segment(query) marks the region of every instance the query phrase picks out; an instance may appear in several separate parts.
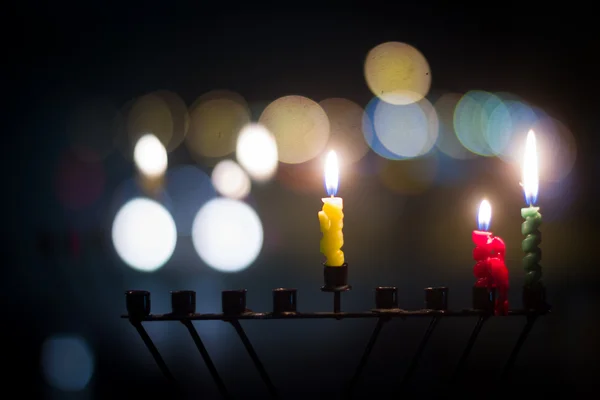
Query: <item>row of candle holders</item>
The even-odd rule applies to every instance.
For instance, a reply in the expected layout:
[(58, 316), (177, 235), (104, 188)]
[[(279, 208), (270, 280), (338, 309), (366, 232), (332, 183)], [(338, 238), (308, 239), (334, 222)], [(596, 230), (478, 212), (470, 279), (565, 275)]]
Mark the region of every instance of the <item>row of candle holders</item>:
[[(151, 314), (151, 299), (150, 292), (143, 290), (130, 290), (126, 293), (126, 305), (129, 318), (145, 318)], [(272, 314), (290, 314), (297, 313), (297, 289), (279, 288), (272, 290)], [(246, 304), (247, 289), (222, 291), (222, 314), (229, 316), (240, 315), (250, 311)], [(171, 291), (171, 306), (173, 315), (187, 315), (196, 313), (196, 292), (191, 290)], [(375, 306), (374, 311), (387, 311), (398, 310), (398, 287), (376, 287), (375, 292)], [(448, 287), (430, 287), (425, 289), (425, 300), (424, 309), (439, 311), (448, 311)], [(492, 313), (494, 309), (495, 291), (485, 288), (473, 287), (473, 310)]]

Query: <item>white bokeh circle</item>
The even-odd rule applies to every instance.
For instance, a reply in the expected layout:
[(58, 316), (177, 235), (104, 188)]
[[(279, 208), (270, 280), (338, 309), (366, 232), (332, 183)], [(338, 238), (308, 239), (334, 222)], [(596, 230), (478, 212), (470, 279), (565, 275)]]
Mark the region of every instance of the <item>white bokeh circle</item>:
[(213, 185), (217, 192), (226, 197), (234, 199), (241, 199), (247, 196), (251, 189), (251, 183), (250, 178), (244, 169), (239, 164), (232, 160), (225, 159), (220, 161), (214, 168), (211, 175), (211, 180)]
[(246, 126), (242, 129), (237, 140), (236, 153), (237, 159), (240, 165), (245, 169), (252, 179), (261, 182), (267, 181), (273, 177), (276, 172), (278, 165), (278, 153), (277, 144), (275, 138), (267, 128), (260, 124), (253, 123)]
[(157, 137), (151, 134), (145, 134), (137, 141), (134, 150), (134, 161), (141, 173), (149, 177), (155, 177), (162, 176), (166, 171), (168, 164), (168, 158), (166, 148)]
[(199, 256), (209, 267), (222, 272), (239, 272), (252, 264), (260, 253), (263, 243), (263, 229), (261, 221), (254, 209), (242, 201), (225, 198), (217, 198), (208, 202), (198, 211), (192, 226), (192, 239), (194, 247)]
[(112, 228), (112, 238), (115, 249), (120, 258), (127, 264), (134, 269), (146, 272), (151, 272), (160, 268), (172, 257), (177, 241), (177, 234), (175, 222), (167, 209), (157, 202), (146, 198), (134, 198), (125, 204), (116, 214)]

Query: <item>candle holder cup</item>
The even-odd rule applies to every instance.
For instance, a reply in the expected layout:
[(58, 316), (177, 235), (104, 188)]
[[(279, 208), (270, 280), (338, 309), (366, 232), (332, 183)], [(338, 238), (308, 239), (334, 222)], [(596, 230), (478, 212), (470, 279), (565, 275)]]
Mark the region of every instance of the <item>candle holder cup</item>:
[(222, 308), (223, 314), (228, 315), (234, 315), (241, 314), (247, 311), (246, 304), (246, 289), (240, 289), (238, 290), (226, 290), (222, 291)]
[(194, 314), (196, 311), (196, 292), (189, 290), (183, 290), (179, 291), (171, 291), (171, 298), (172, 314), (177, 315), (183, 315)]
[(543, 285), (539, 284), (538, 285), (528, 286), (524, 286), (522, 296), (523, 308), (527, 310), (532, 310), (540, 312), (544, 312), (549, 310), (549, 306), (546, 301), (546, 289)]
[(425, 308), (428, 309), (442, 311), (446, 311), (448, 308), (448, 287), (430, 287), (425, 289)]
[(379, 310), (383, 310), (398, 309), (398, 301), (397, 297), (398, 291), (397, 287), (376, 287), (375, 290), (375, 309)]
[(321, 287), (321, 291), (334, 293), (334, 300), (333, 309), (334, 313), (341, 313), (341, 292), (350, 291), (351, 287), (348, 283), (348, 264), (344, 262), (343, 266), (335, 267), (324, 265), (324, 286)]
[(472, 290), (472, 306), (474, 310), (479, 310), (487, 312), (491, 314), (494, 313), (496, 298), (496, 288), (491, 288), (474, 286)]
[(348, 284), (348, 264), (344, 262), (343, 266), (335, 267), (324, 265), (324, 285), (322, 288), (323, 291), (329, 291), (333, 292), (338, 291), (345, 291), (350, 289), (350, 286)]
[(273, 289), (273, 313), (276, 314), (297, 313), (297, 289), (276, 288), (278, 289)]
[(150, 315), (151, 307), (150, 292), (143, 290), (129, 290), (125, 292), (126, 298), (126, 307), (129, 317), (135, 319), (142, 319)]

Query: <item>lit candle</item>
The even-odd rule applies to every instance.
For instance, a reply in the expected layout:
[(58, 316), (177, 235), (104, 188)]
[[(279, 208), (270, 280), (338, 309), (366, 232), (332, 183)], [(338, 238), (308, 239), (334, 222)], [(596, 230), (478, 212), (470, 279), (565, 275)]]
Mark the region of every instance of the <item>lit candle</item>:
[(521, 209), (521, 215), (525, 220), (522, 224), (521, 231), (525, 238), (522, 243), (522, 249), (525, 253), (523, 260), (523, 267), (525, 271), (525, 287), (531, 289), (541, 288), (542, 284), (541, 280), (542, 274), (540, 263), (542, 257), (539, 246), (541, 242), (541, 233), (538, 229), (542, 223), (542, 217), (539, 211), (539, 207), (534, 206), (537, 199), (539, 185), (536, 140), (534, 132), (530, 130), (527, 135), (524, 159), (522, 169), (522, 184), (524, 191), (525, 197), (528, 207)]
[(473, 257), (476, 262), (474, 269), (474, 274), (477, 279), (475, 286), (487, 288), (489, 291), (496, 289), (497, 293), (497, 297), (495, 301), (495, 315), (508, 315), (508, 291), (509, 287), (508, 272), (505, 263), (505, 259), (506, 247), (502, 239), (488, 231), (491, 220), (491, 205), (487, 200), (483, 200), (480, 205), (478, 216), (478, 230), (472, 231), (472, 240), (476, 246), (473, 252)]
[(472, 233), (472, 240), (476, 246), (473, 252), (473, 257), (476, 262), (474, 269), (474, 274), (477, 279), (475, 286), (480, 287), (492, 287), (491, 276), (491, 270), (489, 265), (490, 247), (488, 243), (491, 239), (492, 233), (486, 230), (489, 229), (491, 218), (491, 205), (487, 200), (483, 200), (480, 205), (478, 216), (478, 226), (479, 230), (474, 230)]
[(323, 234), (320, 245), (320, 251), (326, 256), (325, 266), (332, 267), (340, 267), (344, 265), (344, 254), (341, 249), (344, 243), (343, 234), (343, 200), (339, 197), (334, 197), (337, 193), (339, 180), (339, 170), (336, 152), (332, 151), (327, 156), (325, 167), (325, 185), (329, 198), (322, 198), (323, 204), (322, 210), (318, 214), (322, 234)]

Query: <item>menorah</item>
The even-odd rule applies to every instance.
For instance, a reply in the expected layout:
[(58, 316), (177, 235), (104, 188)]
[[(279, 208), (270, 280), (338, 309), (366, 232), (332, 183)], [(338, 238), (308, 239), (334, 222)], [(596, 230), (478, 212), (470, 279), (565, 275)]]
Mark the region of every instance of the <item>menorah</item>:
[(249, 355), (259, 375), (273, 398), (279, 398), (277, 390), (240, 322), (244, 320), (261, 320), (350, 319), (376, 319), (376, 324), (353, 375), (342, 389), (344, 397), (350, 397), (359, 381), (382, 329), (386, 322), (394, 319), (429, 318), (430, 322), (421, 339), (407, 369), (400, 382), (400, 388), (405, 387), (417, 370), (420, 359), (434, 330), (443, 318), (475, 317), (477, 321), (462, 352), (451, 378), (451, 383), (456, 381), (467, 365), (468, 358), (485, 323), (490, 318), (523, 317), (526, 321), (502, 371), (501, 378), (508, 379), (520, 351), (538, 317), (550, 312), (550, 307), (543, 302), (533, 302), (529, 299), (524, 299), (524, 304), (536, 307), (510, 310), (506, 316), (494, 317), (495, 291), (473, 287), (473, 308), (458, 311), (448, 310), (448, 287), (430, 287), (425, 289), (425, 308), (418, 310), (406, 310), (398, 308), (397, 287), (375, 287), (375, 307), (369, 311), (359, 312), (343, 312), (341, 306), (341, 295), (352, 288), (344, 282), (343, 276), (338, 283), (332, 276), (320, 290), (333, 293), (333, 312), (298, 312), (297, 307), (297, 289), (273, 288), (273, 307), (271, 312), (254, 312), (246, 307), (246, 289), (222, 291), (222, 313), (196, 313), (196, 292), (189, 290), (171, 292), (172, 311), (165, 314), (151, 314), (150, 292), (142, 290), (131, 290), (126, 292), (126, 304), (128, 315), (123, 315), (136, 329), (162, 373), (170, 382), (175, 389), (179, 390), (178, 383), (142, 323), (151, 322), (179, 321), (186, 327), (221, 395), (225, 398), (231, 397), (192, 321), (225, 321), (232, 325)]

